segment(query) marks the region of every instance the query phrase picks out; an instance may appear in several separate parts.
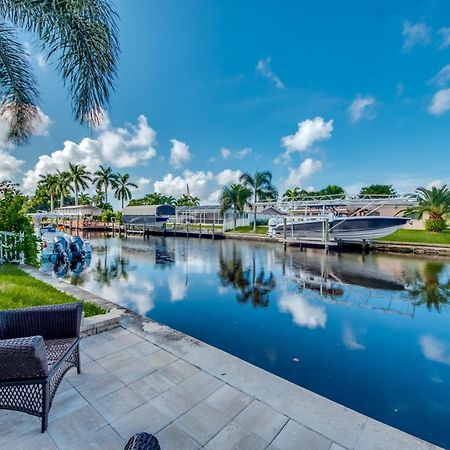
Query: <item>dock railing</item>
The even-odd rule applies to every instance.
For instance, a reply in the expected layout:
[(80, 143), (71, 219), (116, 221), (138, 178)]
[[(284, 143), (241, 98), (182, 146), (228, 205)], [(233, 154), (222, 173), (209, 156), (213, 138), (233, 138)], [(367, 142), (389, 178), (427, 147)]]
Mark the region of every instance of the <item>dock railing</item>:
[(23, 264), (25, 260), (24, 252), (22, 248), (24, 237), (23, 233), (16, 233), (12, 232), (0, 231), (0, 265), (6, 262)]

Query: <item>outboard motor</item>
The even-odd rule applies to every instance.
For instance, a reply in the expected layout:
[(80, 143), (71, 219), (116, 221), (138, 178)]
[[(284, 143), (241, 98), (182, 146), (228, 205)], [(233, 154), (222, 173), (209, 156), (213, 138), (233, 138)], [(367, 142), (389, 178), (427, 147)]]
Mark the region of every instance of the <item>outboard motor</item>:
[(74, 236), (76, 237), (71, 237), (70, 247), (70, 251), (74, 259), (78, 259), (84, 256), (83, 243), (82, 239), (78, 236)]
[(275, 237), (276, 233), (275, 232), (275, 227), (281, 223), (280, 219), (276, 218), (270, 218), (268, 221), (268, 235), (271, 237)]
[(62, 236), (55, 236), (53, 240), (54, 244), (53, 249), (53, 253), (57, 255), (59, 257), (67, 256), (68, 250), (68, 243), (66, 239)]

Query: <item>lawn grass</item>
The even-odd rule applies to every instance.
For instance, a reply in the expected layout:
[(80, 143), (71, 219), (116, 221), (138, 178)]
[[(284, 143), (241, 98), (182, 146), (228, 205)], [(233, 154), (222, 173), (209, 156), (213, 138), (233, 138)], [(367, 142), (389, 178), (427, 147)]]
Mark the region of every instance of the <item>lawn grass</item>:
[[(8, 309), (21, 308), (42, 305), (48, 305), (66, 303), (78, 301), (75, 297), (64, 293), (45, 283), (32, 277), (16, 266), (6, 264), (0, 266), (0, 309)], [(84, 302), (84, 312), (86, 317), (105, 313), (104, 309), (92, 303)]]
[[(231, 232), (242, 233), (251, 233), (249, 234), (255, 233), (253, 230), (253, 225), (248, 225), (250, 226), (245, 226), (237, 227), (236, 230), (230, 230)], [(268, 230), (268, 226), (261, 225), (257, 225), (256, 230), (256, 234), (266, 235)]]
[(443, 232), (430, 232), (423, 230), (417, 230), (399, 229), (399, 230), (389, 235), (384, 237), (376, 240), (383, 241), (405, 242), (418, 243), (441, 244), (446, 244), (450, 245), (450, 230)]

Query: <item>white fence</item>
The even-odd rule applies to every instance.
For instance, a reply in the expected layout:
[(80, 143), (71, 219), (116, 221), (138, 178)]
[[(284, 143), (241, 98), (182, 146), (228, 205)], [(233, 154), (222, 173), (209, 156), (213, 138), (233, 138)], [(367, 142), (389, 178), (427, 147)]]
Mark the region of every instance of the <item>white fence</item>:
[(25, 259), (24, 256), (24, 252), (20, 250), (24, 238), (23, 233), (16, 233), (10, 232), (0, 231), (0, 264), (7, 262), (23, 264)]
[(236, 218), (236, 223), (235, 222), (233, 218), (234, 217), (228, 217), (224, 218), (223, 225), (223, 231), (233, 230), (236, 224), (236, 227), (246, 226), (250, 225), (250, 220), (248, 216), (248, 215), (245, 216)]

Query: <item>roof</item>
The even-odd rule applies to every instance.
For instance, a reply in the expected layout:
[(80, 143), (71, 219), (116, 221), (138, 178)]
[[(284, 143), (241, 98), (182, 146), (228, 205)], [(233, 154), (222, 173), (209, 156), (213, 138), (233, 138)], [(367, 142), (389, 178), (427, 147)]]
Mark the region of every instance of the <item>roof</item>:
[(200, 205), (198, 206), (177, 206), (176, 209), (177, 213), (192, 212), (198, 212), (196, 213), (203, 212), (209, 212), (213, 213), (216, 212), (220, 212), (221, 207), (219, 206), (221, 205)]
[(68, 213), (80, 215), (86, 214), (87, 215), (101, 215), (102, 213), (102, 209), (96, 206), (92, 205), (69, 205), (71, 206), (66, 206), (53, 209), (55, 213)]
[(121, 213), (125, 216), (164, 216), (175, 215), (175, 208), (170, 205), (165, 204), (163, 205), (150, 205), (128, 206), (123, 208)]
[(271, 206), (264, 209), (259, 212), (260, 215), (275, 215), (273, 216), (285, 215), (286, 213), (281, 211), (276, 208)]

